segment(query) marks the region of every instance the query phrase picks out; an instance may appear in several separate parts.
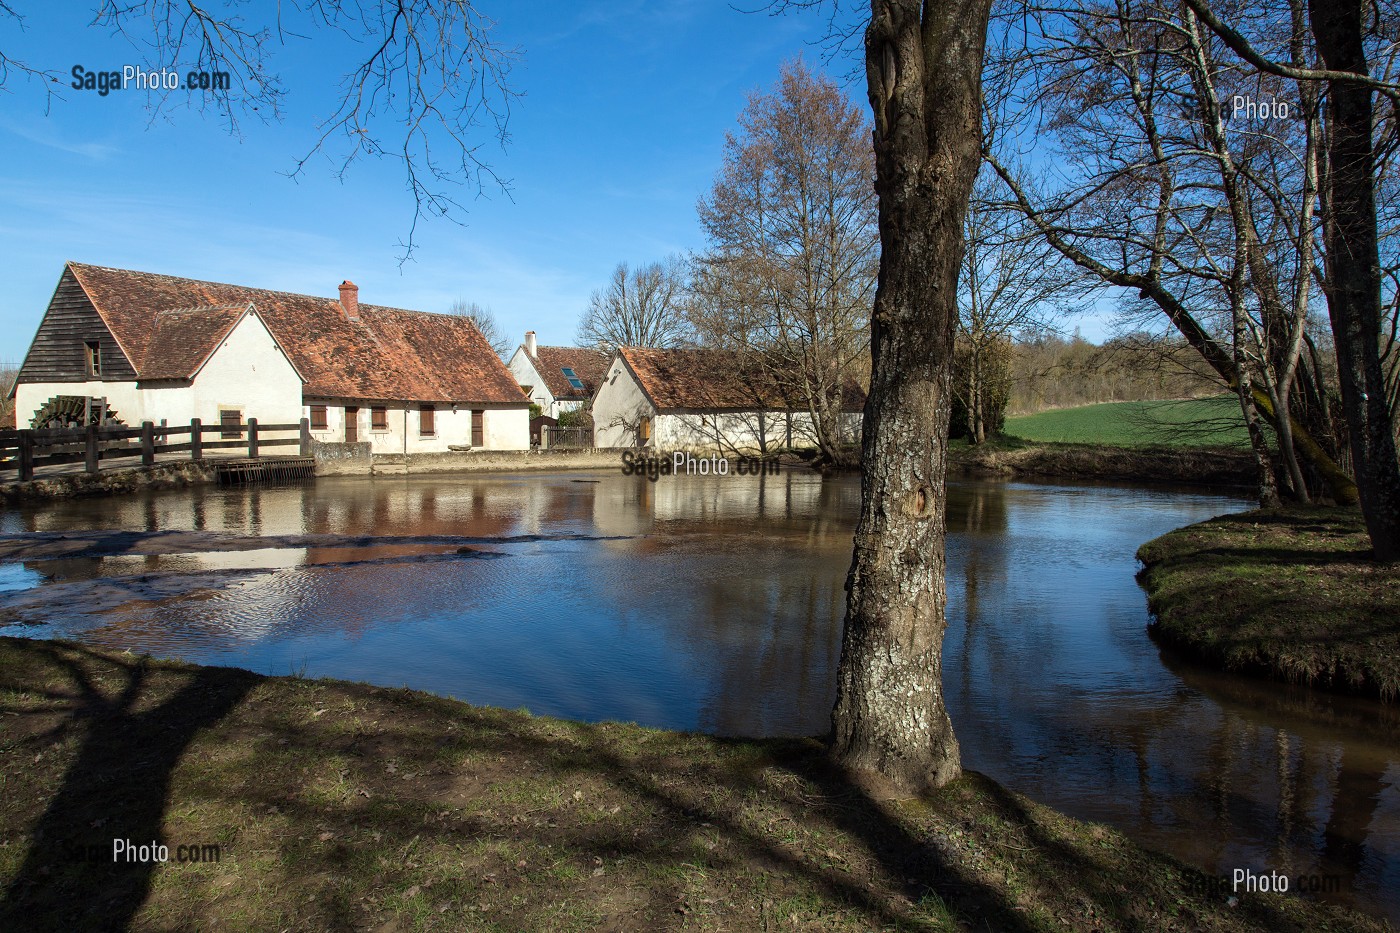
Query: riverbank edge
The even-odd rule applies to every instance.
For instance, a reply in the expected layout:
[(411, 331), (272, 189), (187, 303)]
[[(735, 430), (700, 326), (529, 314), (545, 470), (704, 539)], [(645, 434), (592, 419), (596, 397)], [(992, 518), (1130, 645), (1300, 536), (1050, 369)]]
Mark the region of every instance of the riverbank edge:
[(134, 468), (109, 470), (96, 473), (76, 472), (42, 476), (28, 482), (11, 482), (0, 484), (0, 502), (8, 504), (22, 501), (110, 495), (124, 495), (143, 489), (166, 489), (213, 483), (217, 479), (213, 462), (181, 460)]
[(1136, 554), (1144, 566), (1137, 577), (1148, 595), (1151, 636), (1193, 658), (1222, 669), (1392, 702), (1400, 695), (1400, 567), (1373, 563), (1362, 517), (1356, 508), (1316, 507), (1250, 511), (1222, 516), (1174, 530), (1143, 545)]
[(1228, 487), (1251, 487), (1255, 482), (1254, 464), (1248, 452), (1231, 448), (1123, 447), (1101, 445), (1031, 442), (1012, 437), (998, 437), (977, 445), (954, 443), (948, 447), (949, 471), (971, 476), (1026, 476), (1107, 481), (1186, 484)]
[[(454, 930), (470, 925), (509, 929), (824, 929), (931, 929), (1384, 930), (1388, 926), (1355, 912), (1292, 896), (1244, 893), (1232, 904), (1226, 883), (1133, 843), (1112, 829), (1067, 818), (971, 772), (930, 798), (909, 802), (882, 801), (829, 767), (822, 745), (811, 739), (734, 740), (613, 723), (587, 724), (471, 705), (419, 692), (151, 660), (71, 643), (0, 637), (0, 712), (5, 718), (0, 882), (9, 892), (0, 914), (30, 929), (72, 929), (119, 919), (133, 928), (331, 928)], [(111, 866), (105, 852), (112, 839), (219, 845), (217, 863), (161, 865), (160, 870)]]

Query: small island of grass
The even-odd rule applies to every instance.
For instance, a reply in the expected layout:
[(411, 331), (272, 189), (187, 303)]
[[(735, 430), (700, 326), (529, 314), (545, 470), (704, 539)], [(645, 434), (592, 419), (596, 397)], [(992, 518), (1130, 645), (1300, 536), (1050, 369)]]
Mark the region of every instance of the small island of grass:
[(1400, 695), (1400, 566), (1378, 564), (1370, 559), (1370, 544), (1358, 510), (1342, 508), (1296, 508), (1227, 515), (1170, 532), (1144, 545), (1137, 554), (1146, 567), (1141, 575), (1155, 619), (1151, 630), (1159, 640), (1226, 669), (1261, 673), (1289, 681), (1392, 700)]

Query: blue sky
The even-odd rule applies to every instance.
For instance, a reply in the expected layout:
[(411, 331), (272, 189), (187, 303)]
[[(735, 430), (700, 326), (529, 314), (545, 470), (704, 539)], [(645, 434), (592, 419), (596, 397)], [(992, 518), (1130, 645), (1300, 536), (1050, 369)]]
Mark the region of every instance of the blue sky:
[(569, 344), (590, 294), (619, 262), (643, 263), (703, 246), (694, 208), (720, 166), (723, 141), (752, 90), (772, 84), (784, 59), (800, 54), (819, 67), (820, 15), (745, 13), (716, 0), (513, 3), (484, 0), (501, 44), (522, 50), (510, 82), (523, 96), (512, 109), (509, 146), (502, 150), (489, 142), (482, 152), (512, 190), (468, 201), (464, 227), (437, 219), (421, 223), (412, 262), (398, 263), (414, 209), (397, 163), (360, 161), (341, 182), (322, 161), (296, 182), (284, 176), (312, 142), (315, 123), (333, 108), (339, 78), (350, 65), (345, 42), (289, 37), (271, 62), (288, 90), (280, 122), (243, 121), (241, 138), (232, 137), (214, 113), (180, 107), (153, 119), (144, 94), (131, 90), (100, 96), (65, 86), (73, 65), (102, 70), (141, 61), (126, 39), (91, 25), (92, 3), (14, 3), (26, 20), (0, 19), (0, 50), (66, 78), (48, 109), (41, 86), (12, 75), (0, 95), (0, 246), (6, 287), (0, 294), (0, 362), (21, 360), (67, 259), (332, 297), (345, 277), (358, 283), (362, 302), (444, 312), (458, 296), (492, 308), (512, 345), (527, 328), (538, 331), (541, 343)]

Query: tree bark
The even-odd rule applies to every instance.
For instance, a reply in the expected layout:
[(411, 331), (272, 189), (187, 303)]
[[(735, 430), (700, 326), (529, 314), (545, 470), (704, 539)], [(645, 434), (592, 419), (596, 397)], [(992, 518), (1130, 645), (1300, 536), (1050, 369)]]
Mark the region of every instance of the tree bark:
[[(1327, 108), (1329, 132), (1327, 170), (1330, 210), (1324, 227), (1327, 273), (1324, 287), (1335, 341), (1342, 401), (1348, 425), (1353, 464), (1361, 507), (1377, 560), (1400, 561), (1400, 470), (1379, 349), (1381, 313), (1380, 263), (1378, 249), (1373, 140), (1373, 91), (1361, 84), (1336, 80), (1329, 82)], [(1362, 40), (1364, 29), (1361, 0), (1309, 0), (1310, 18), (1317, 49), (1329, 70), (1365, 74), (1369, 73)]]
[(941, 649), (945, 627), (945, 475), (959, 270), (963, 251), (964, 217), (979, 163), (981, 72), (991, 0), (874, 0), (866, 40), (867, 83), (875, 122), (876, 183), (882, 251), (872, 324), (872, 380), (864, 415), (862, 507), (856, 534), (833, 722), (835, 759), (854, 771), (878, 774), (898, 793), (916, 794), (939, 787), (961, 774), (959, 750), (944, 703), (941, 676)]

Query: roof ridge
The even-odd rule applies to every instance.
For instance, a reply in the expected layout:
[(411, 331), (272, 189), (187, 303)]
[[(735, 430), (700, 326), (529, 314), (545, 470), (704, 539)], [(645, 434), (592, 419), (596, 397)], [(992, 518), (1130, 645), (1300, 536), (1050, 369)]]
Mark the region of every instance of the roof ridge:
[[(259, 292), (293, 298), (313, 300), (339, 304), (338, 298), (217, 281), (196, 279), (183, 276), (83, 263), (69, 260), (68, 264), (72, 266), (101, 271), (143, 276), (200, 285)], [(362, 302), (358, 305), (360, 310), (368, 309), (401, 312), (411, 314), (424, 314), (448, 317), (458, 316), (446, 313), (425, 311)], [(209, 307), (223, 307), (232, 305), (206, 306)]]

